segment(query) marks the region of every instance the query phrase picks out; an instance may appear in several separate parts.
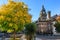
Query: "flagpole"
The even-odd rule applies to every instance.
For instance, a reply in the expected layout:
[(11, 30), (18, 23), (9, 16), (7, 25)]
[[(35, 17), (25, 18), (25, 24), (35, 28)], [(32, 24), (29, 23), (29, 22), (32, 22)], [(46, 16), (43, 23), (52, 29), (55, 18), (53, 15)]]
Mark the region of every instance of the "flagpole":
[(42, 6), (43, 5), (45, 4), (45, 0), (43, 0)]

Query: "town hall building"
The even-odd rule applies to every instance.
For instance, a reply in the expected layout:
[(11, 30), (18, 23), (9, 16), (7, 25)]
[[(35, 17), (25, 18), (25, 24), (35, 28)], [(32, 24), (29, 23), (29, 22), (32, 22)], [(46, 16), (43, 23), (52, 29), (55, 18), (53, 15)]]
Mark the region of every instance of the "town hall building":
[(41, 11), (40, 10), (40, 15), (37, 21), (36, 20), (37, 28), (37, 33), (42, 34), (52, 34), (53, 33), (52, 29), (53, 31), (52, 25), (53, 19), (51, 17), (51, 11), (46, 12), (45, 7), (44, 9), (44, 5), (43, 4)]

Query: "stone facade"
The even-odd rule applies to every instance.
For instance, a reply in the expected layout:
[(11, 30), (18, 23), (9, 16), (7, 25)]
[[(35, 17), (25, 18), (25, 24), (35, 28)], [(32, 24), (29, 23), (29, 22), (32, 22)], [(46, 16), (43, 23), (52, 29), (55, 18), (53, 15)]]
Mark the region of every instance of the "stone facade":
[(47, 14), (46, 11), (43, 5), (42, 8), (42, 9), (40, 13), (40, 16), (36, 22), (37, 26), (37, 32), (40, 33), (52, 33), (52, 24), (51, 13), (49, 10)]

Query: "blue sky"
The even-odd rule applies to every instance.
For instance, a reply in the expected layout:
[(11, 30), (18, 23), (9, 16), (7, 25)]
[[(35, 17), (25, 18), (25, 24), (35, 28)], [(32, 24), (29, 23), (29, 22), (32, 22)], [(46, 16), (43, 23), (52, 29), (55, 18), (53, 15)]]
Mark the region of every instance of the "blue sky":
[[(25, 5), (26, 3), (31, 10), (29, 12), (32, 16), (32, 21), (36, 21), (40, 15), (40, 11), (43, 4), (44, 4), (44, 6), (46, 10), (47, 11), (51, 11), (51, 15), (54, 16), (52, 15), (58, 14), (59, 16), (60, 12), (60, 0), (19, 0), (25, 2)], [(0, 0), (0, 6), (7, 3), (7, 0)]]

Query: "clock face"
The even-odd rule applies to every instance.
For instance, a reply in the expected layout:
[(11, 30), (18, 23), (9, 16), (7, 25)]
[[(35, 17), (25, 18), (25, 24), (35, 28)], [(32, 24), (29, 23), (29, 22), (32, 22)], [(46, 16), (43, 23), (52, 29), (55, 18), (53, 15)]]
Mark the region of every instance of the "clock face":
[(45, 14), (45, 12), (42, 13)]
[(46, 17), (48, 15), (44, 12), (43, 11), (42, 16)]

